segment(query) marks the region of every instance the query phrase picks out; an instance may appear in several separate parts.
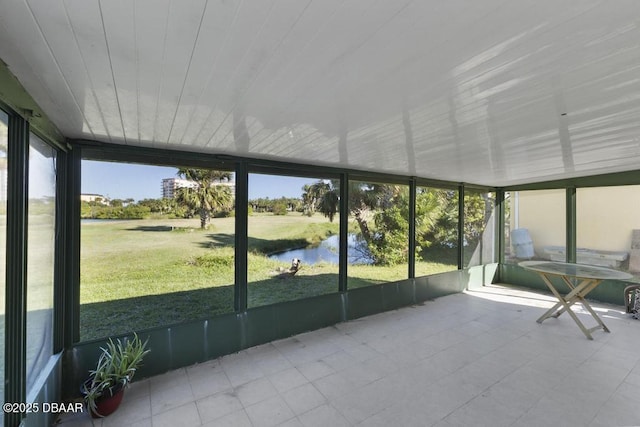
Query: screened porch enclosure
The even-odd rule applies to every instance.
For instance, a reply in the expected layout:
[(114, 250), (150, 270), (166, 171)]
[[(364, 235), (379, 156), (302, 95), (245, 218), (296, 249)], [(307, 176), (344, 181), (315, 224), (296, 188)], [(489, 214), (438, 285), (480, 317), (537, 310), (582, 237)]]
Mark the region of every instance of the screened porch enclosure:
[[(525, 376), (535, 361), (507, 350), (518, 344), (499, 341), (516, 319), (519, 343), (536, 341), (543, 353), (555, 345), (553, 327), (526, 323), (536, 310), (522, 301), (475, 304), (495, 293), (525, 292), (529, 301), (546, 300), (547, 287), (540, 276), (518, 265), (528, 260), (586, 263), (632, 274), (630, 281), (605, 281), (589, 295), (614, 319), (611, 333), (595, 333), (593, 344), (576, 344), (594, 358), (582, 360), (587, 367), (605, 360), (623, 361), (625, 377), (605, 386), (621, 390), (633, 385), (640, 361), (619, 344), (634, 339), (634, 324), (622, 311), (624, 286), (640, 277), (640, 216), (636, 214), (640, 193), (640, 100), (637, 72), (639, 4), (584, 0), (563, 4), (548, 0), (527, 3), (487, 0), (478, 2), (272, 1), (139, 0), (127, 2), (23, 0), (3, 2), (0, 17), (0, 369), (2, 403), (26, 404), (71, 401), (109, 338), (144, 337), (152, 350), (136, 378), (142, 380), (138, 396), (153, 402), (152, 384), (162, 375), (188, 375), (194, 364), (217, 366), (267, 348), (290, 361), (301, 351), (293, 338), (351, 330), (363, 319), (382, 331), (395, 332), (388, 322), (410, 318), (414, 307), (423, 326), (404, 339), (444, 352), (439, 357), (472, 364), (491, 354), (515, 369), (491, 378), (499, 382), (518, 371)], [(330, 396), (332, 387), (305, 376), (305, 390), (316, 389), (327, 406), (319, 413), (340, 415), (348, 425), (366, 421), (354, 410), (365, 402)], [(440, 414), (458, 398), (443, 399), (430, 424), (461, 423), (483, 408), (479, 384), (470, 384), (477, 403)], [(466, 321), (472, 333), (456, 330), (487, 351), (481, 354), (457, 342), (443, 348), (435, 334), (461, 326), (452, 316), (439, 317), (451, 304)], [(8, 411), (0, 424), (9, 427), (51, 425), (55, 413)], [(503, 413), (510, 426), (544, 419), (541, 394), (516, 400), (539, 399), (519, 413)], [(418, 406), (396, 401), (373, 421), (390, 421), (406, 410), (408, 424), (424, 414)], [(617, 393), (611, 403), (596, 392), (599, 408), (588, 421), (596, 425), (620, 406)], [(317, 419), (295, 411), (282, 389), (275, 391), (290, 419), (311, 426)], [(261, 418), (247, 408), (255, 403), (238, 398), (243, 410), (235, 415), (254, 424)], [(463, 314), (466, 304), (491, 318), (482, 326)], [(395, 361), (398, 374), (375, 371), (391, 384), (411, 374)], [(440, 360), (435, 352), (417, 360), (426, 375)], [(344, 371), (336, 365), (330, 375), (356, 375), (365, 368), (355, 365)], [(278, 379), (255, 378), (263, 387), (278, 387)], [(570, 336), (564, 316), (558, 319), (563, 340)], [(231, 380), (223, 394), (244, 385)], [(146, 423), (165, 412), (150, 409)], [(317, 348), (337, 350), (320, 339)], [(216, 420), (199, 415), (196, 425)], [(371, 348), (386, 358), (389, 349)]]

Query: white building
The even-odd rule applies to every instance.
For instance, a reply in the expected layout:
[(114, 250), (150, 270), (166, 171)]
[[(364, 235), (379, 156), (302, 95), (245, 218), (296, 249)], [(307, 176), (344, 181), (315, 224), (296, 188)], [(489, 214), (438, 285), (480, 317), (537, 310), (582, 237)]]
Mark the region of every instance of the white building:
[(109, 204), (109, 200), (108, 197), (106, 197), (100, 194), (95, 194), (87, 193), (85, 194), (81, 194), (80, 199), (81, 201), (86, 202), (94, 202), (96, 201), (102, 204), (107, 205)]
[(175, 193), (178, 188), (195, 188), (197, 184), (194, 182), (189, 180), (178, 178), (166, 178), (162, 180), (162, 198), (175, 198)]
[[(162, 180), (162, 198), (175, 198), (175, 193), (178, 188), (194, 188), (198, 185), (196, 182), (184, 179), (178, 178), (166, 178)], [(223, 185), (229, 187), (233, 195), (235, 195), (235, 184), (232, 182), (219, 182), (212, 185)]]

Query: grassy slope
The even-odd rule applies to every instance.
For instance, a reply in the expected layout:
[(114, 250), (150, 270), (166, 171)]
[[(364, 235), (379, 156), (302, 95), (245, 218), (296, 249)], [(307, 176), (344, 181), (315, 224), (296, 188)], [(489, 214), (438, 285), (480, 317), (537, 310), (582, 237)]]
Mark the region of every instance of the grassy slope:
[[(146, 220), (97, 223), (83, 223), (81, 241), (81, 340), (92, 339), (160, 325), (201, 318), (233, 310), (234, 252), (234, 218), (213, 219), (211, 230), (199, 230), (199, 220)], [(334, 292), (338, 290), (338, 266), (333, 264), (304, 265), (295, 277), (286, 279), (276, 278), (274, 271), (280, 267), (288, 268), (282, 262), (270, 260), (263, 254), (318, 242), (338, 231), (338, 224), (329, 222), (319, 215), (310, 218), (300, 215), (290, 214), (286, 216), (256, 215), (249, 217), (248, 296), (250, 307)], [(348, 286), (352, 288), (400, 279), (408, 277), (406, 264), (392, 267), (350, 266)], [(451, 265), (422, 263), (419, 272), (427, 274), (453, 269)]]

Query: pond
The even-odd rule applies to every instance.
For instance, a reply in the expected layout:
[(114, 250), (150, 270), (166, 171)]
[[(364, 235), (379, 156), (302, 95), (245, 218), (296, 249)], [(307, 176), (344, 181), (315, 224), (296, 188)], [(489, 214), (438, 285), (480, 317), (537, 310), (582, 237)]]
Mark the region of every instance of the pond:
[[(317, 246), (290, 250), (271, 255), (270, 258), (289, 263), (293, 258), (297, 258), (301, 260), (303, 265), (312, 265), (323, 262), (338, 264), (339, 260), (339, 236), (333, 235), (323, 241)], [(368, 251), (366, 243), (358, 240), (353, 233), (348, 236), (348, 263), (352, 265), (357, 264), (370, 264), (374, 261)]]

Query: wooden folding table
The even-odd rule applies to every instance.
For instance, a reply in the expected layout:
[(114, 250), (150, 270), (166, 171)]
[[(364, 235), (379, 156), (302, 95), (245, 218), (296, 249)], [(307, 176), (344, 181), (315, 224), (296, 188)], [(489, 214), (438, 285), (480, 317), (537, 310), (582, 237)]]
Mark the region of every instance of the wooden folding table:
[[(541, 316), (536, 322), (541, 323), (550, 316), (556, 318), (566, 311), (573, 319), (588, 339), (593, 340), (591, 332), (598, 329), (602, 329), (606, 332), (610, 331), (585, 299), (588, 293), (592, 291), (604, 280), (628, 280), (632, 278), (632, 274), (607, 268), (588, 265), (548, 261), (524, 261), (517, 265), (539, 274), (547, 286), (558, 300), (556, 304)], [(586, 328), (575, 313), (571, 310), (571, 306), (579, 301), (599, 325), (591, 328)], [(551, 276), (559, 276), (571, 291), (563, 296), (552, 283)]]

